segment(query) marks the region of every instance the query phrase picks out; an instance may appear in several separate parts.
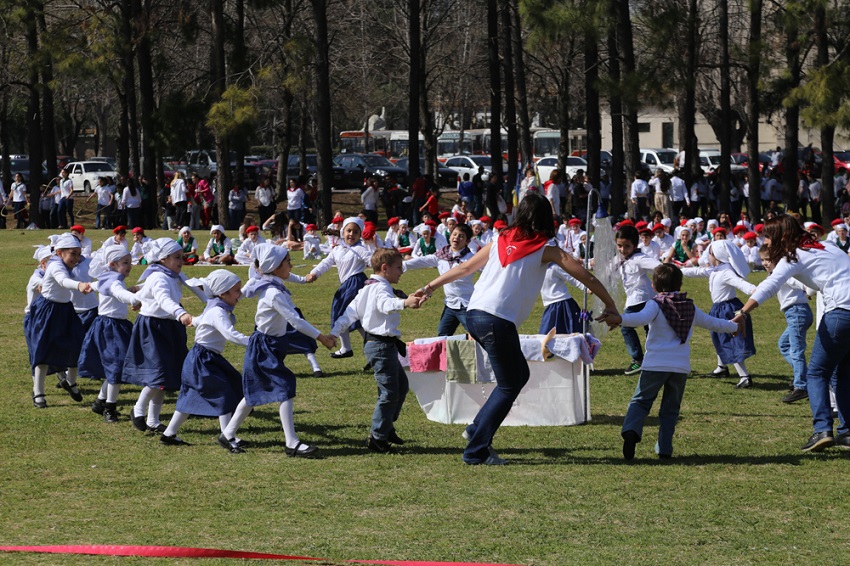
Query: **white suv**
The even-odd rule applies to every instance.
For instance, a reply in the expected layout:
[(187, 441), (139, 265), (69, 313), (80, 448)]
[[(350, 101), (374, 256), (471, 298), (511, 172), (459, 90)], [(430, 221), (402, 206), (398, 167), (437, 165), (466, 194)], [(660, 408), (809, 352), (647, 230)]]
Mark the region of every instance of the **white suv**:
[(653, 174), (659, 168), (667, 173), (671, 173), (674, 169), (674, 160), (677, 154), (676, 150), (661, 148), (640, 148), (640, 161), (646, 164)]
[(78, 192), (91, 193), (92, 189), (97, 186), (97, 181), (99, 177), (118, 177), (118, 172), (106, 162), (100, 161), (78, 161), (69, 163), (64, 167), (73, 183), (73, 191)]

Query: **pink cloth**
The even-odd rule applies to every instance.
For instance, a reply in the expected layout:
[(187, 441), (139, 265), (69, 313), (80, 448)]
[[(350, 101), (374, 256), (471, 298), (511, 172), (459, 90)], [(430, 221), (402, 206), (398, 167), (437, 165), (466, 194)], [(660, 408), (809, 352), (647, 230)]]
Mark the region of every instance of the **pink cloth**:
[(446, 371), (447, 364), (446, 359), (446, 343), (444, 339), (426, 344), (418, 344), (408, 343), (407, 353), (411, 371), (419, 373), (424, 372)]

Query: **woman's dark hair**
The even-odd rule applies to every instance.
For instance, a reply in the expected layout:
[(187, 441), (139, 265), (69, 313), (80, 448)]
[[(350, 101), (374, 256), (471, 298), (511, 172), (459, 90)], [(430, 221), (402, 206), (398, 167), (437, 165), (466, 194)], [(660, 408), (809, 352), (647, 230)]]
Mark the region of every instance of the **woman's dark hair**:
[(635, 246), (637, 246), (639, 241), (639, 234), (636, 228), (633, 226), (626, 225), (619, 228), (615, 235), (615, 239), (624, 239), (629, 241)]
[(126, 181), (126, 187), (129, 188), (130, 192), (133, 197), (137, 196), (138, 191), (137, 190), (135, 181), (130, 177), (128, 177)]
[(817, 237), (807, 232), (796, 218), (787, 214), (782, 214), (770, 219), (765, 222), (764, 235), (765, 239), (770, 239), (769, 252), (769, 260), (776, 265), (783, 257), (789, 262), (797, 262), (796, 250), (803, 245), (818, 242)]
[(465, 235), (467, 240), (471, 240), (473, 235), (472, 230), (470, 226), (466, 224), (459, 224), (451, 231), (455, 231), (459, 230)]
[(683, 276), (682, 272), (675, 264), (665, 263), (656, 267), (653, 274), (653, 286), (656, 292), (660, 293), (669, 292), (680, 292), (683, 281)]
[(289, 220), (287, 214), (284, 212), (278, 212), (274, 214), (274, 219), (271, 231), (273, 236), (280, 238), (285, 237), (285, 231), (288, 230)]
[(522, 200), (519, 205), (516, 215), (511, 227), (516, 228), (520, 235), (525, 238), (529, 238), (539, 235), (543, 235), (549, 238), (555, 237), (556, 229), (553, 219), (552, 207), (549, 201), (543, 196), (537, 193), (529, 192)]

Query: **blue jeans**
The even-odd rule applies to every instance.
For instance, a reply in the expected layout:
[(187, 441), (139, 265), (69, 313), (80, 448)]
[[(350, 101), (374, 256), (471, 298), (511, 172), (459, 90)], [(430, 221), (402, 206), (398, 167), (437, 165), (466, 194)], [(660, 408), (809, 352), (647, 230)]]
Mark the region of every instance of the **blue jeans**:
[(814, 432), (832, 431), (833, 421), (829, 399), (829, 384), (835, 372), (835, 392), (837, 406), (841, 422), (838, 428), (839, 435), (849, 430), (843, 415), (850, 415), (850, 350), (847, 346), (850, 342), (850, 311), (842, 309), (835, 309), (823, 315), (818, 328), (809, 363), (807, 377), (807, 388), (813, 420)]
[[(628, 353), (635, 362), (642, 364), (644, 355), (638, 334), (634, 328), (620, 327)], [(646, 304), (646, 302), (626, 307), (624, 313), (631, 313), (640, 312)], [(647, 332), (648, 328), (644, 327)]]
[(454, 309), (444, 305), (444, 309), (441, 316), (438, 327), (438, 336), (450, 336), (454, 334), (460, 324), (465, 328), (467, 328), (466, 312), (466, 308)]
[(470, 310), (466, 312), (467, 328), (472, 336), (488, 354), (497, 385), (470, 425), (465, 429), (471, 438), (463, 454), (463, 460), (468, 463), (475, 464), (485, 461), (489, 456), (489, 448), (495, 433), (509, 412), (514, 402), (529, 379), (530, 375), (528, 364), (522, 351), (516, 326), (511, 322), (479, 310)]
[(398, 359), (398, 351), (395, 344), (369, 340), (364, 344), (364, 354), (367, 360), (373, 367), (378, 388), (378, 397), (372, 418), (371, 433), (372, 437), (378, 440), (386, 440), (394, 429), (394, 423), (398, 418), (409, 389), (408, 378)]
[(777, 342), (781, 354), (793, 369), (794, 373), (793, 387), (797, 389), (806, 390), (807, 363), (805, 354), (806, 346), (806, 334), (813, 321), (813, 315), (808, 303), (790, 305), (784, 312), (787, 326)]
[(687, 374), (642, 370), (634, 394), (629, 404), (622, 428), (623, 432), (630, 430), (636, 432), (641, 439), (644, 422), (659, 392), (663, 386), (664, 391), (659, 412), (659, 426), (658, 439), (654, 449), (657, 454), (672, 455), (673, 451), (672, 439), (679, 416), (681, 403), (685, 389)]

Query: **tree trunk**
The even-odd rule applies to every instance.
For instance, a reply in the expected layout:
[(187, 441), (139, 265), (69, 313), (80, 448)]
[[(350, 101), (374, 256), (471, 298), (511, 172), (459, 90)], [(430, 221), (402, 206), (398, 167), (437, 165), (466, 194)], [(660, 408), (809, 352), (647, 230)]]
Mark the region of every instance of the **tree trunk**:
[(153, 77), (150, 31), (151, 0), (145, 0), (144, 7), (141, 0), (134, 0), (134, 9), (136, 25), (136, 33), (138, 37), (136, 54), (139, 78), (139, 89), (141, 113), (141, 145), (142, 153), (141, 178), (145, 179), (148, 185), (148, 191), (153, 191), (154, 195), (149, 195), (144, 203), (144, 217), (147, 223), (146, 228), (152, 228), (156, 226), (157, 198), (157, 188), (164, 185), (164, 176), (154, 140), (154, 128), (152, 121), (156, 111)]
[(516, 98), (513, 72), (514, 68), (512, 53), (512, 29), (510, 0), (506, 0), (501, 7), (502, 33), (502, 43), (505, 102), (505, 113), (508, 141), (508, 176), (507, 187), (513, 191), (517, 186), (518, 143), (516, 117)]
[[(30, 65), (28, 77), (27, 124), (27, 137), (30, 163), (41, 163), (43, 159), (43, 150), (41, 132), (41, 108), (39, 92), (39, 74), (36, 65)], [(47, 226), (40, 217), (40, 206), (41, 186), (43, 181), (40, 167), (31, 167), (28, 189), (30, 202), (29, 215), (29, 221), (43, 228)], [(27, 55), (30, 61), (38, 60), (39, 52), (35, 8), (31, 3), (27, 9), (27, 15), (25, 19), (27, 46)]]
[[(798, 175), (799, 116), (800, 112), (799, 103), (794, 103), (786, 106), (784, 115), (785, 129), (785, 143), (783, 161), (783, 194), (786, 211), (799, 212), (799, 201), (797, 197)], [(799, 86), (800, 82), (801, 72), (799, 27), (796, 15), (789, 12), (786, 6), (785, 35), (785, 56), (789, 79), (786, 86), (789, 91)]]
[(500, 190), (502, 189), (503, 177), (501, 143), (501, 114), (502, 110), (500, 65), (499, 56), (499, 27), (498, 0), (487, 0), (488, 61), (490, 93), (490, 126), (491, 134), (490, 151), (492, 167), (491, 175), (496, 175), (496, 183)]
[(0, 102), (0, 179), (5, 187), (10, 187), (13, 180), (11, 174), (11, 167), (9, 155), (10, 142), (8, 112), (9, 95), (8, 90), (4, 90)]
[(420, 74), (419, 101), (420, 130), (423, 134), (424, 157), (425, 161), (423, 169), (426, 175), (432, 175), (436, 181), (438, 178), (436, 167), (437, 159), (437, 153), (434, 121), (430, 106), (429, 91), (427, 81), (428, 74), (426, 64), (426, 50), (423, 45), (420, 58), (420, 67), (422, 71)]
[(315, 28), (316, 56), (316, 91), (314, 99), (315, 107), (315, 118), (318, 177), (318, 187), (322, 200), (322, 205), (319, 216), (319, 225), (327, 225), (332, 216), (332, 172), (331, 113), (330, 114), (331, 102), (330, 85), (328, 24), (326, 4), (325, 0), (311, 0), (312, 10)]
[[(282, 202), (286, 197), (289, 155), (291, 150), (291, 139), (293, 120), (292, 112), (293, 112), (294, 95), (289, 88), (284, 87), (282, 95), (282, 102), (281, 111), (282, 117), (280, 126), (276, 126), (277, 132), (278, 168), (276, 183), (278, 189), (276, 196), (278, 202)], [(303, 171), (306, 166), (302, 157), (298, 167)]]
[[(821, 182), (820, 203), (811, 206), (821, 206), (822, 226), (828, 226), (835, 217), (834, 181), (833, 177), (835, 173), (833, 147), (835, 131), (834, 126), (823, 126), (820, 131), (822, 154), (822, 161), (820, 174)], [(815, 10), (815, 40), (817, 48), (817, 66), (824, 69), (829, 63), (829, 56), (828, 25), (825, 5), (819, 2)]]
[[(55, 122), (55, 112), (53, 94), (53, 77), (52, 54), (42, 50), (39, 54), (43, 61), (41, 68), (42, 82), (41, 86), (42, 98), (42, 129), (41, 134), (48, 175), (49, 179), (58, 176), (56, 131)], [(37, 9), (39, 33), (44, 37), (48, 34), (45, 17), (43, 1), (35, 2)]]
[[(565, 67), (558, 83), (558, 124), (560, 132), (558, 154), (558, 166), (561, 171), (565, 171), (565, 168), (570, 151), (569, 126), (570, 128), (571, 111), (570, 84), (569, 67)], [(564, 211), (569, 215), (572, 211), (572, 206), (568, 197), (567, 202), (562, 204)], [(565, 175), (564, 182), (568, 185), (569, 181)]]
[(517, 0), (508, 0), (511, 18), (514, 23), (511, 27), (512, 33), (513, 70), (516, 81), (515, 85), (517, 104), (517, 117), (519, 129), (519, 137), (521, 158), (524, 164), (533, 164), (533, 146), (528, 104), (521, 23), (518, 11)]
[[(612, 203), (612, 215), (619, 216), (627, 209), (626, 204), (628, 193), (627, 187), (635, 172), (640, 170), (639, 152), (640, 148), (637, 111), (639, 104), (636, 93), (630, 93), (623, 99), (624, 107), (624, 150), (625, 172), (624, 180), (622, 185), (612, 185), (611, 193)], [(621, 68), (624, 78), (628, 79), (636, 74), (636, 68), (629, 0), (619, 0), (617, 13), (618, 21), (618, 39), (622, 64)]]
[(600, 100), (598, 86), (598, 48), (595, 30), (588, 28), (584, 38), (584, 64), (586, 123), (587, 139), (588, 146), (587, 151), (587, 158), (588, 166), (587, 177), (594, 188), (599, 188), (600, 174), (601, 130), (601, 120), (599, 104)]
[(730, 211), (731, 169), (731, 153), (732, 119), (730, 101), (730, 72), (728, 14), (728, 0), (719, 0), (719, 20), (718, 24), (721, 54), (720, 85), (721, 120), (720, 145), (721, 157), (719, 175), (719, 209), (726, 211)]
[[(245, 41), (245, 11), (244, 0), (235, 0), (235, 19), (232, 34), (233, 47), (232, 58), (231, 74), (235, 76), (238, 84), (243, 85), (248, 82), (245, 72), (247, 68), (247, 51)], [(244, 168), (245, 156), (248, 149), (248, 143), (244, 135), (236, 135), (231, 143), (235, 156), (235, 166), (233, 172), (233, 183), (241, 186), (245, 186), (245, 175)], [(244, 187), (248, 190), (253, 187)], [(227, 163), (229, 164), (229, 157)]]
[(695, 131), (696, 108), (695, 102), (697, 56), (697, 29), (698, 9), (697, 0), (688, 0), (686, 64), (685, 75), (685, 97), (684, 110), (685, 136), (684, 145), (685, 151), (684, 180), (689, 191), (694, 179), (694, 175), (699, 164), (698, 147)]
[(408, 157), (409, 187), (420, 174), (419, 145), (420, 117), (421, 77), (424, 73), (420, 52), (422, 48), (421, 31), (421, 9), (420, 0), (408, 0), (409, 25), (409, 86), (408, 127)]
[(760, 109), (758, 84), (760, 79), (761, 65), (761, 25), (763, 0), (750, 0), (750, 22), (748, 48), (748, 67), (747, 71), (748, 93), (747, 108), (748, 136), (747, 140), (748, 162), (748, 182), (749, 186), (748, 209), (752, 221), (755, 222), (761, 219), (761, 202), (760, 198), (761, 178), (758, 161), (759, 149), (759, 127)]
[[(609, 56), (608, 66), (611, 89), (609, 96), (609, 103), (611, 122), (612, 147), (611, 152), (612, 156), (610, 180), (610, 188), (621, 187), (618, 200), (623, 201), (624, 174), (623, 125), (621, 87), (620, 61), (619, 48), (617, 38), (617, 24), (615, 20), (608, 28), (608, 36), (607, 40)], [(616, 14), (619, 2), (618, 0), (611, 0), (610, 13)]]
[[(226, 71), (225, 34), (223, 3), (219, 0), (211, 0), (211, 24), (213, 68), (211, 90), (215, 101), (221, 100), (222, 96), (226, 89), (227, 78)], [(226, 136), (216, 132), (215, 139), (217, 166), (217, 203), (219, 222), (232, 230), (239, 226), (229, 226), (228, 217), (228, 198), (232, 183), (230, 172), (229, 141)]]

